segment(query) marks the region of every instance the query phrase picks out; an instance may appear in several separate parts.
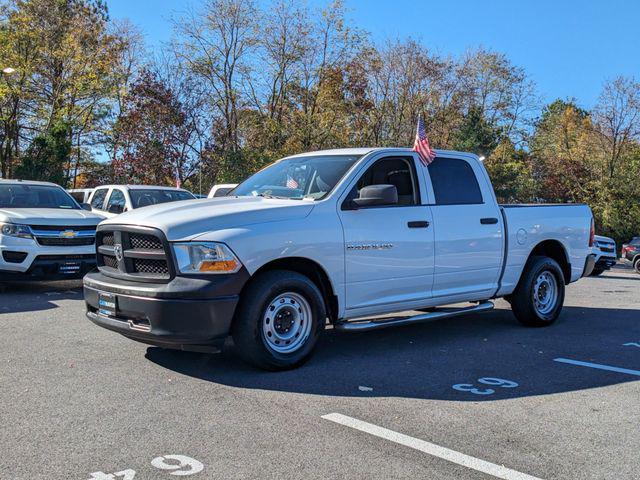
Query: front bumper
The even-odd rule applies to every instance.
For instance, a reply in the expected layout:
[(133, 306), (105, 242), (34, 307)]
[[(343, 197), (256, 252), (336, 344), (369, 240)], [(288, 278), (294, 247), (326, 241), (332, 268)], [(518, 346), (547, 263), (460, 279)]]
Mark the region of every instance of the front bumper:
[(595, 263), (595, 269), (601, 269), (608, 270), (614, 266), (617, 262), (617, 258), (613, 257), (607, 257), (601, 256)]
[(78, 279), (83, 277), (87, 273), (96, 267), (96, 259), (95, 254), (76, 254), (72, 255), (39, 255), (35, 257), (28, 268), (23, 271), (14, 269), (14, 264), (7, 263), (4, 267), (12, 267), (12, 269), (0, 268), (0, 281), (8, 282), (21, 281), (46, 280)]
[[(84, 295), (87, 308), (87, 317), (96, 324), (137, 341), (167, 348), (195, 351), (215, 351), (221, 348), (230, 331), (231, 324), (241, 291), (249, 276), (244, 268), (236, 274), (204, 277), (175, 277), (171, 282), (154, 284), (122, 280), (109, 277), (99, 272), (92, 272), (84, 278)], [(117, 305), (115, 315), (100, 314), (100, 293), (112, 294)]]

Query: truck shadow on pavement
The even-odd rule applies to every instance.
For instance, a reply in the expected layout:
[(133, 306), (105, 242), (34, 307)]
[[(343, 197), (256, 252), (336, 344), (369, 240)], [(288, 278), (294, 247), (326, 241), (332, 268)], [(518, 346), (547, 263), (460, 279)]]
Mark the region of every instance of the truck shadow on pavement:
[[(342, 333), (331, 330), (326, 331), (312, 360), (296, 370), (276, 373), (264, 372), (245, 365), (230, 350), (217, 356), (166, 350), (149, 347), (146, 356), (152, 362), (182, 374), (233, 387), (319, 395), (362, 397), (398, 397), (462, 401), (490, 401), (575, 391), (640, 380), (638, 376), (560, 363), (553, 360), (559, 357), (631, 369), (640, 370), (640, 348), (625, 343), (640, 342), (640, 316), (637, 310), (566, 307), (554, 327), (533, 329), (520, 326), (509, 310), (499, 309), (483, 314), (363, 333)], [(517, 382), (516, 388), (491, 387), (477, 382), (482, 377), (492, 377)], [(469, 384), (480, 389), (492, 388), (496, 393), (480, 395), (453, 389), (455, 384)]]
[(82, 299), (82, 280), (69, 280), (65, 281), (36, 283), (38, 282), (13, 283), (0, 285), (0, 314), (42, 311), (53, 309), (58, 307), (55, 302), (62, 300), (78, 300)]

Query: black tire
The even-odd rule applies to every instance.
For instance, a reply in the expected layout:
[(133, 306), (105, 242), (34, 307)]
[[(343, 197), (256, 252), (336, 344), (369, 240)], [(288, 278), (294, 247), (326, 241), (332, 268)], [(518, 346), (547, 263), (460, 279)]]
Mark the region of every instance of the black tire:
[[(512, 296), (511, 301), (512, 310), (519, 322), (526, 326), (533, 327), (541, 327), (548, 326), (554, 323), (561, 312), (564, 300), (565, 291), (564, 276), (560, 267), (556, 261), (550, 258), (535, 256), (528, 261), (522, 276)], [(534, 301), (534, 295), (537, 280), (545, 273), (552, 275), (555, 280), (555, 301), (544, 308), (540, 308)]]
[(640, 274), (640, 258), (636, 260), (634, 264), (634, 269), (636, 273)]
[(591, 276), (597, 276), (601, 275), (606, 270), (602, 269), (597, 268), (599, 269), (594, 269), (590, 275)]
[[(307, 277), (296, 272), (283, 270), (276, 270), (266, 272), (251, 280), (241, 297), (232, 328), (232, 336), (240, 357), (249, 364), (265, 370), (275, 371), (295, 368), (309, 359), (325, 327), (327, 315), (323, 297), (318, 287)], [(276, 351), (268, 344), (274, 340), (267, 340), (264, 331), (267, 314), (267, 310), (274, 299), (289, 292), (302, 297), (306, 302), (311, 318), (308, 333), (304, 335), (297, 350), (284, 353)], [(276, 328), (274, 319), (272, 328)]]

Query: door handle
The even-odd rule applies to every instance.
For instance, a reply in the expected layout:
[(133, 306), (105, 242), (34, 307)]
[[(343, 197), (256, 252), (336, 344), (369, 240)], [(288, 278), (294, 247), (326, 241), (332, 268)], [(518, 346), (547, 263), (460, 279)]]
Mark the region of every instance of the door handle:
[(481, 224), (486, 225), (497, 224), (498, 222), (498, 218), (481, 218), (480, 221)]
[(409, 228), (426, 228), (431, 224), (427, 221), (409, 221), (407, 225), (408, 225)]

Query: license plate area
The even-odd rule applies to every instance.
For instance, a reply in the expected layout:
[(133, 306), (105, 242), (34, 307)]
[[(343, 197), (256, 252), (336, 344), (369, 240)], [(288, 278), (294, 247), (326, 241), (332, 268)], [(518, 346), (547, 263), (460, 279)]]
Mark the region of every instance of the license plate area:
[(71, 275), (80, 273), (81, 269), (81, 262), (67, 261), (68, 262), (61, 263), (58, 268), (60, 274), (66, 274)]
[(98, 313), (103, 316), (116, 317), (117, 315), (117, 296), (113, 294), (100, 292), (98, 300)]

